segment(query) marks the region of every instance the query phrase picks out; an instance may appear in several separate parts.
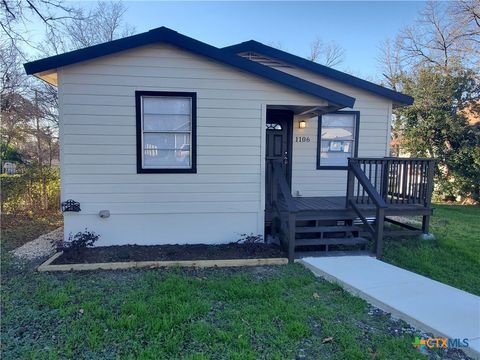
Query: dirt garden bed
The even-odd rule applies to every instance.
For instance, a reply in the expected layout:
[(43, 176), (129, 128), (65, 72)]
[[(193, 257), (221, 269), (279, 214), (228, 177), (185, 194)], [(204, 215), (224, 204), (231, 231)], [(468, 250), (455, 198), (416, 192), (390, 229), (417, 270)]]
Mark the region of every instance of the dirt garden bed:
[(58, 271), (81, 270), (112, 269), (126, 268), (184, 266), (205, 267), (248, 266), (284, 264), (288, 262), (285, 253), (279, 246), (270, 244), (244, 244), (232, 243), (230, 244), (208, 245), (204, 244), (190, 245), (157, 245), (147, 246), (131, 245), (100, 247), (87, 248), (80, 251), (70, 251), (57, 253), (39, 267), (39, 271)]
[(189, 245), (153, 245), (149, 246), (131, 245), (100, 247), (88, 248), (78, 252), (65, 252), (59, 257), (51, 264), (69, 264), (88, 263), (111, 262), (142, 261), (173, 261), (198, 260), (250, 259), (284, 257), (285, 254), (278, 246), (266, 244), (260, 244), (246, 245), (233, 243), (235, 244), (205, 245), (207, 244)]

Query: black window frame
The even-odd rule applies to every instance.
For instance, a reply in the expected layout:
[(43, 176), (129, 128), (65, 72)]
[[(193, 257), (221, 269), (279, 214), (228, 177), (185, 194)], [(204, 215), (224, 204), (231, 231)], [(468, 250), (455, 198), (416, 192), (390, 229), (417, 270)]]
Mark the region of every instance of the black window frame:
[[(137, 162), (137, 173), (196, 173), (197, 171), (197, 92), (180, 92), (158, 91), (135, 91), (136, 123), (136, 140)], [(143, 168), (143, 154), (142, 139), (143, 135), (142, 128), (142, 96), (154, 97), (190, 97), (192, 106), (191, 115), (191, 147), (190, 151), (191, 163), (191, 168)]]
[[(317, 142), (317, 170), (347, 170), (349, 166), (345, 166), (323, 165), (321, 163), (321, 143), (322, 123), (322, 114), (318, 117)], [(355, 115), (355, 120), (354, 129), (355, 133), (353, 143), (354, 141), (353, 157), (358, 157), (359, 130), (360, 124), (360, 111), (337, 111), (324, 114), (323, 115), (340, 114), (351, 114)]]

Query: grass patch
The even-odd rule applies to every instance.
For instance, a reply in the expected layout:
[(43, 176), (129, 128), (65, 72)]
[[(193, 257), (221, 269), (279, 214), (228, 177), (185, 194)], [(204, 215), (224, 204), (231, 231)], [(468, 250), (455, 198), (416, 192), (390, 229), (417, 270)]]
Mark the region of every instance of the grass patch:
[(480, 255), (480, 206), (467, 206), (445, 205), (435, 204), (434, 215), (431, 219), (431, 231), (437, 239), (433, 241), (422, 241), (417, 238), (391, 239), (386, 240), (383, 260), (390, 263), (475, 294), (480, 296)]
[[(389, 358), (415, 359), (421, 356), (410, 344), (414, 337), (413, 333), (392, 335), (388, 331), (393, 327), (401, 329), (407, 327), (406, 323), (393, 321), (383, 313), (374, 315), (367, 313), (371, 308), (362, 300), (350, 295), (334, 285), (317, 279), (300, 265), (241, 269), (191, 270), (186, 269), (48, 274), (25, 272), (3, 280), (2, 293), (2, 351), (4, 358), (17, 359), (41, 358), (138, 359), (181, 358), (188, 359), (253, 359), (264, 358), (275, 359), (294, 358), (302, 354), (310, 358), (356, 359)], [(332, 341), (323, 341), (331, 336)]]
[[(1, 353), (3, 359), (211, 359), (283, 359), (287, 358), (332, 359), (418, 359), (426, 357), (411, 346), (414, 337), (419, 335), (404, 322), (392, 320), (388, 315), (369, 306), (366, 302), (347, 293), (337, 286), (316, 278), (301, 265), (201, 270), (192, 269), (105, 271), (78, 273), (40, 273), (33, 271), (35, 263), (17, 264), (2, 250), (1, 307)], [(389, 261), (459, 287), (463, 283), (470, 291), (477, 289), (478, 261), (473, 254), (478, 253), (477, 226), (478, 208), (468, 207), (439, 206), (433, 219), (433, 229), (438, 239), (434, 242), (421, 242), (415, 239), (388, 241), (385, 254)], [(59, 225), (54, 218), (17, 224), (16, 228), (2, 229), (2, 249), (11, 248)], [(438, 350), (431, 357), (456, 358)]]

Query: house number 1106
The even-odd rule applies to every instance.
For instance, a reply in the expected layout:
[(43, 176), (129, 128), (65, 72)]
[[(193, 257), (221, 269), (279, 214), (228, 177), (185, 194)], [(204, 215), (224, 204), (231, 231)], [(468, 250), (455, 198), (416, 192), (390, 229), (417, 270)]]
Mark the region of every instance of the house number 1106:
[(308, 137), (302, 136), (304, 137), (298, 137), (298, 135), (295, 139), (295, 142), (299, 143), (300, 142), (310, 142), (310, 138)]

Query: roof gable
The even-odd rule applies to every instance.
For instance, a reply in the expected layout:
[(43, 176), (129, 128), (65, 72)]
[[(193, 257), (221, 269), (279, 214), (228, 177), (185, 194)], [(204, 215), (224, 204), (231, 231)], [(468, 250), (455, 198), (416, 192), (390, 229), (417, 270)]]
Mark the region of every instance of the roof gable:
[(178, 33), (165, 27), (161, 27), (147, 32), (101, 44), (42, 59), (23, 64), (27, 74), (37, 74), (61, 67), (89, 60), (145, 45), (162, 42), (171, 44), (192, 52), (248, 72), (297, 90), (323, 99), (340, 108), (353, 106), (356, 99), (341, 93), (269, 67), (243, 58), (229, 51), (223, 50)]
[(233, 52), (231, 53), (254, 52), (269, 57), (280, 60), (288, 64), (294, 65), (307, 70), (344, 83), (370, 92), (392, 100), (397, 104), (406, 105), (411, 105), (414, 99), (410, 96), (384, 87), (348, 74), (303, 58), (263, 44), (254, 40), (244, 42), (223, 48), (225, 50)]

